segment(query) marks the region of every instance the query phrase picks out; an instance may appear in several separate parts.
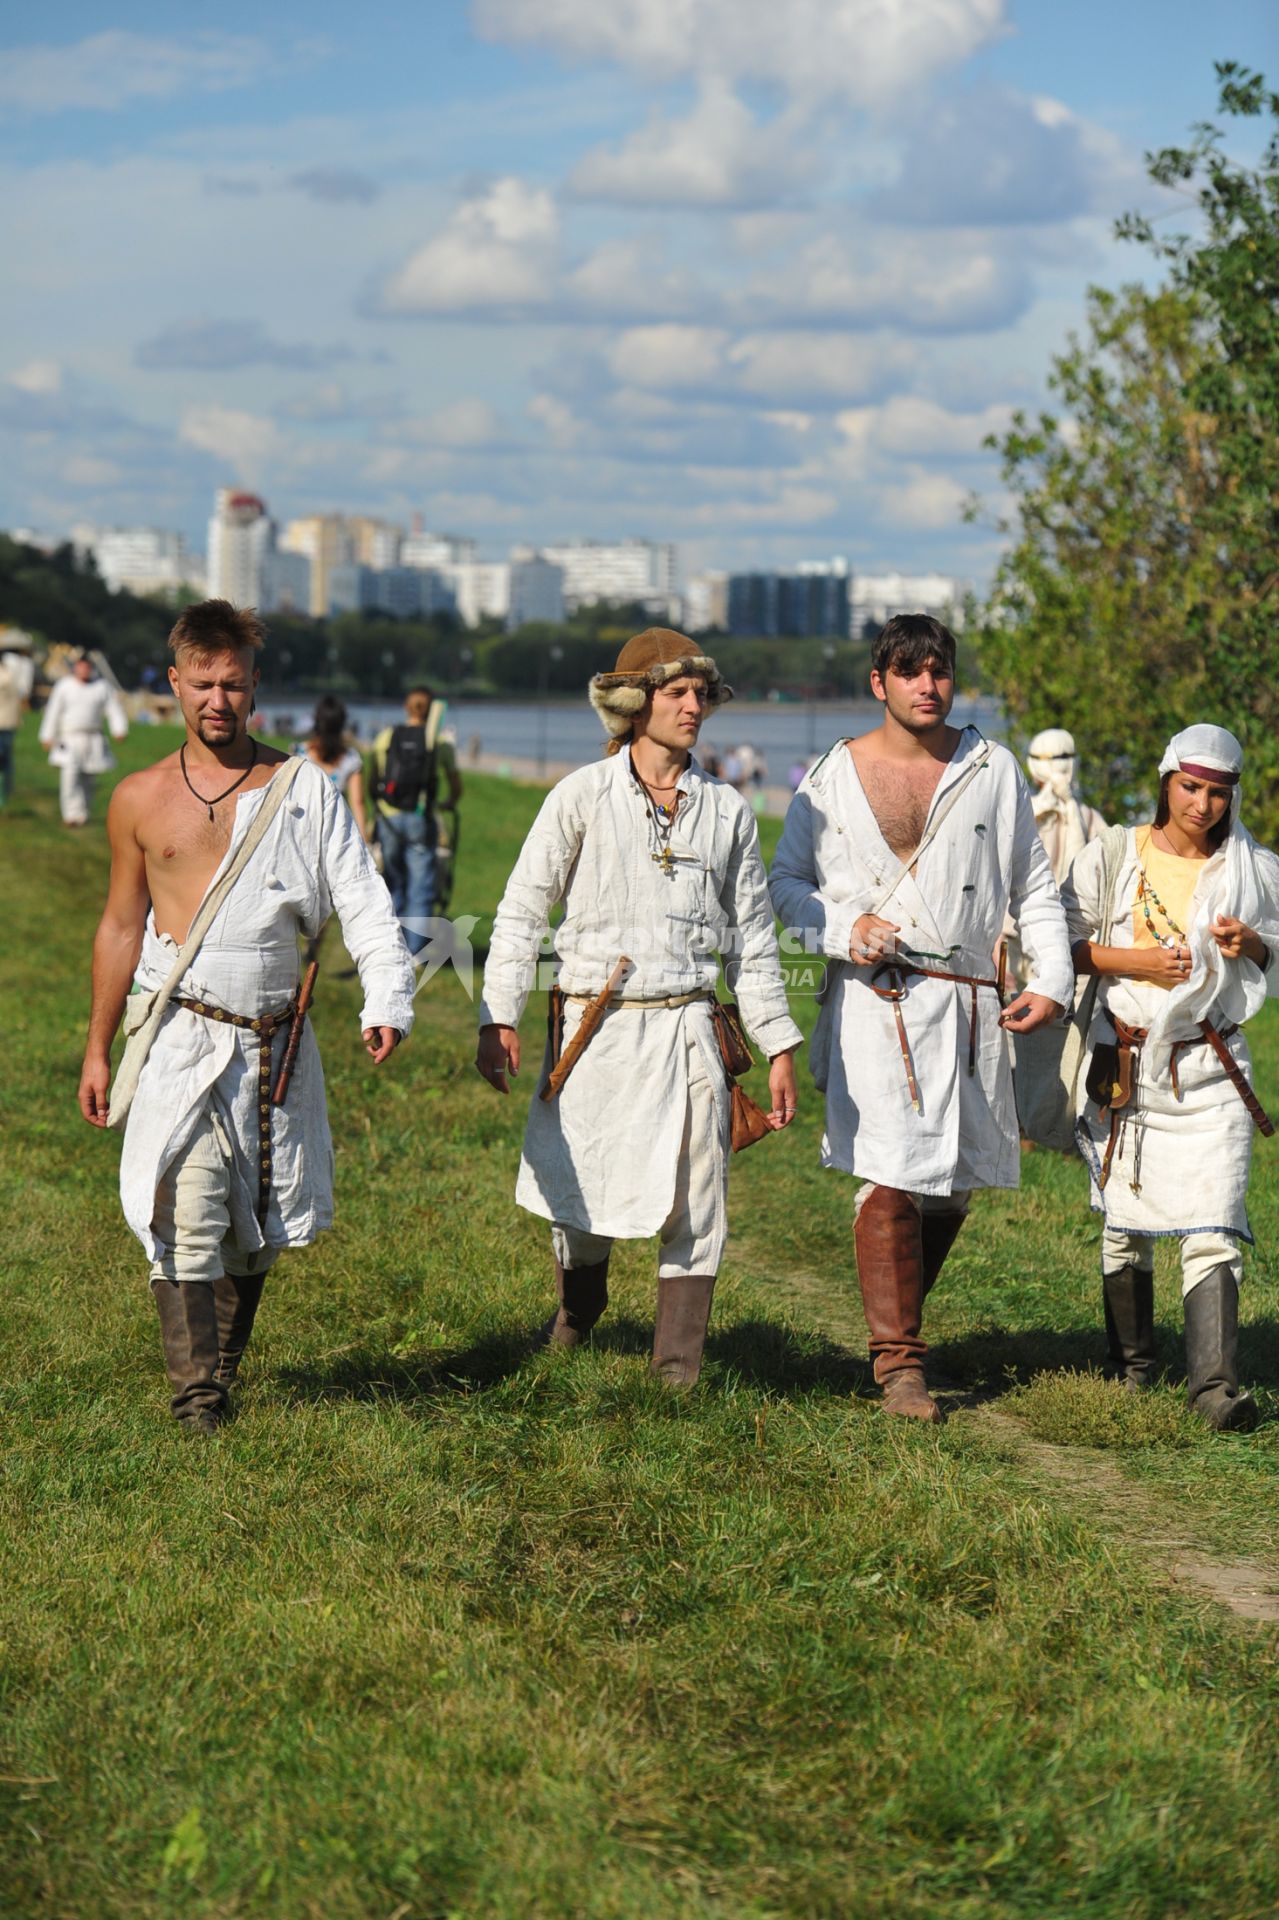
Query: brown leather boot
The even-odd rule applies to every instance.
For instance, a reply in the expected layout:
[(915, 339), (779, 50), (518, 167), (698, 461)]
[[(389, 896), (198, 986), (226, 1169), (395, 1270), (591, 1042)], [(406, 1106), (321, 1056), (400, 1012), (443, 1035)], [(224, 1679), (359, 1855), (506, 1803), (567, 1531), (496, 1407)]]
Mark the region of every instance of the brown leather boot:
[(941, 1411), (926, 1390), (923, 1365), (927, 1347), (921, 1336), (924, 1260), (921, 1215), (912, 1198), (904, 1191), (876, 1185), (855, 1216), (855, 1243), (858, 1272), (875, 1379), (884, 1388), (884, 1411), (936, 1423), (942, 1421)]
[(151, 1283), (158, 1310), (166, 1369), (173, 1392), (171, 1412), (188, 1433), (206, 1435), (215, 1433), (226, 1411), (227, 1389), (216, 1377), (219, 1360), (217, 1315), (212, 1284), (204, 1282), (179, 1283), (162, 1278)]
[(951, 1210), (921, 1213), (922, 1263), (922, 1292), (925, 1300), (936, 1282), (957, 1236), (967, 1216), (963, 1211)]
[(658, 1276), (654, 1342), (650, 1371), (674, 1388), (692, 1388), (699, 1378), (716, 1276)]
[(559, 1308), (543, 1330), (546, 1344), (564, 1348), (575, 1348), (583, 1342), (604, 1312), (608, 1304), (607, 1279), (609, 1261), (607, 1257), (602, 1261), (566, 1270), (556, 1260), (555, 1271)]
[(222, 1275), (213, 1284), (218, 1333), (219, 1359), (214, 1378), (228, 1388), (236, 1382), (240, 1363), (248, 1344), (263, 1291), (265, 1276), (237, 1276)]

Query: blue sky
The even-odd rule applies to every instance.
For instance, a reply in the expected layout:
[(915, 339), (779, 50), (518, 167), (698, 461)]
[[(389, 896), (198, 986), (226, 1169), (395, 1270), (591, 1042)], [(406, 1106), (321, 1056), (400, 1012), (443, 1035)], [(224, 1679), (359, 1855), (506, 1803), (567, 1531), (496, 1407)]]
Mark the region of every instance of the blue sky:
[(965, 494), (997, 486), (981, 437), (1041, 395), (1050, 355), (1081, 317), (1085, 285), (1133, 275), (1141, 261), (1109, 237), (1116, 213), (1157, 205), (1141, 157), (1213, 112), (1215, 58), (1279, 70), (1279, 33), (1271, 0), (1074, 0), (611, 0), (440, 0), (415, 8), (231, 4), (203, 32), (178, 25), (171, 5), (55, 5), (8, 34), (0, 58), (0, 162), (10, 294), (0, 321), (0, 523), (60, 530), (78, 519), (182, 526), (199, 545), (216, 485), (252, 484), (278, 516), (339, 507), (476, 535), (494, 555), (515, 540), (641, 534), (682, 542), (688, 567), (774, 563), (842, 551), (865, 569), (931, 567), (984, 578), (996, 551), (989, 532), (960, 522)]

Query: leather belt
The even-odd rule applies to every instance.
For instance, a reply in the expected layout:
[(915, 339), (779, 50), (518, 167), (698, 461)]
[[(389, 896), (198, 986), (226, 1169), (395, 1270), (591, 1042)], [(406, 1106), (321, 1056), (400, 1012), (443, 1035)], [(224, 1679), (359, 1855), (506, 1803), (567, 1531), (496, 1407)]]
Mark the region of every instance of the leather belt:
[[(1130, 1102), (1132, 1093), (1132, 1060), (1148, 1039), (1148, 1028), (1128, 1025), (1108, 1008), (1104, 1010), (1116, 1035), (1117, 1067), (1110, 1095), (1098, 1104), (1099, 1117), (1110, 1115), (1110, 1130), (1098, 1185), (1103, 1190), (1108, 1180), (1119, 1131), (1121, 1114)], [(1274, 1125), (1225, 1043), (1238, 1029), (1237, 1023), (1227, 1023), (1219, 1029), (1206, 1019), (1198, 1023), (1202, 1041), (1212, 1049), (1232, 1086), (1239, 1095), (1258, 1130), (1266, 1137), (1274, 1135)], [(1179, 1055), (1198, 1041), (1188, 1038), (1172, 1042), (1170, 1050), (1170, 1078), (1175, 1099), (1181, 1099), (1178, 1069)]]
[[(676, 1008), (702, 1001), (710, 1001), (715, 997), (712, 989), (700, 989), (682, 995), (651, 998), (631, 997), (614, 997), (609, 1004), (609, 1012), (620, 1009)], [(598, 996), (588, 992), (565, 992), (564, 999), (576, 1002), (591, 1002)]]
[[(896, 956), (879, 962), (871, 972), (869, 984), (877, 996), (892, 1003), (909, 1093), (914, 1111), (922, 1114), (922, 1103), (914, 1071), (901, 1005), (907, 993), (906, 978), (913, 975), (964, 985), (970, 989), (969, 1045), (967, 1069), (970, 1076), (975, 1072), (978, 1023), (978, 991), (982, 988), (992, 989), (1002, 1003), (1002, 993), (999, 979), (968, 975), (928, 967)], [(880, 976), (887, 976), (892, 983), (886, 986), (879, 984)]]
[(258, 1196), (256, 1216), (264, 1237), (272, 1174), (271, 1094), (272, 1044), (276, 1033), (291, 1023), (297, 1003), (279, 1012), (255, 1017), (239, 1015), (206, 1003), (177, 998), (173, 1004), (208, 1019), (253, 1032), (258, 1036)]

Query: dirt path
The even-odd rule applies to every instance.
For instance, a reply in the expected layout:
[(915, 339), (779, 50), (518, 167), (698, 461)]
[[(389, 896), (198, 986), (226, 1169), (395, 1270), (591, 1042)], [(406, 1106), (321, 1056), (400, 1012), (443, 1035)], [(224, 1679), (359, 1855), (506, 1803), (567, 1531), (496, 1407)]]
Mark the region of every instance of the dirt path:
[[(1007, 1447), (1024, 1467), (1030, 1480), (1067, 1498), (1073, 1510), (1160, 1569), (1173, 1585), (1225, 1607), (1238, 1617), (1256, 1623), (1279, 1624), (1279, 1567), (1245, 1560), (1226, 1561), (1215, 1558), (1199, 1542), (1188, 1537), (1176, 1509), (1128, 1479), (1104, 1450), (1067, 1446), (1035, 1439), (1018, 1419), (994, 1405), (984, 1404), (956, 1409), (949, 1418), (972, 1425)], [(857, 1352), (865, 1352), (864, 1328), (842, 1305), (830, 1302), (817, 1276), (799, 1273), (786, 1276), (793, 1296), (826, 1335)]]

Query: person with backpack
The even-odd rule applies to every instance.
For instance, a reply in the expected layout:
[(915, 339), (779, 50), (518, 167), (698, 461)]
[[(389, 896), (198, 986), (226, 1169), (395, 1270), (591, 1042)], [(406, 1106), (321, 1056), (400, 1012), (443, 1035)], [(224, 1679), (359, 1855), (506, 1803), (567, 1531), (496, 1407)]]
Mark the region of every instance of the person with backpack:
[(428, 941), (427, 925), (436, 905), (437, 787), (441, 773), (449, 784), (449, 807), (456, 809), (463, 789), (452, 744), (440, 737), (445, 703), (433, 700), (430, 688), (416, 687), (406, 695), (404, 723), (381, 730), (374, 742), (370, 785), (376, 805), (376, 836), (383, 855), (383, 874), (411, 953), (419, 953)]

